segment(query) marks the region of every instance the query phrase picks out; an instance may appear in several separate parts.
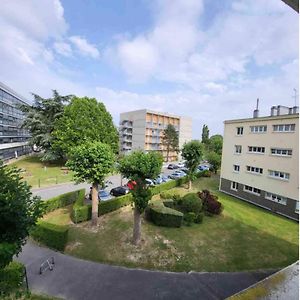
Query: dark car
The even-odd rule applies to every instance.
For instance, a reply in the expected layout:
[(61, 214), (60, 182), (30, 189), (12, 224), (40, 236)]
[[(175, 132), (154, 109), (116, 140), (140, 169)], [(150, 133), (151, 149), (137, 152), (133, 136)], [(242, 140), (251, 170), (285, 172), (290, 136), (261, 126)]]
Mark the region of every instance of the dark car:
[(117, 197), (118, 196), (120, 196), (125, 195), (129, 193), (129, 188), (125, 186), (121, 186), (111, 189), (110, 194)]
[(169, 164), (167, 168), (170, 169), (178, 169), (179, 167), (175, 164)]

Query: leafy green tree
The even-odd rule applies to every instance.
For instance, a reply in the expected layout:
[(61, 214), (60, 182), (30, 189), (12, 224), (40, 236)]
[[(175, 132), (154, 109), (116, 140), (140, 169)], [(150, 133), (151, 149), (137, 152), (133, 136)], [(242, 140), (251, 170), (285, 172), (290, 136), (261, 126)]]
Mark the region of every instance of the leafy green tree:
[(207, 144), (209, 140), (209, 131), (208, 126), (204, 124), (202, 128), (202, 142), (203, 144)]
[(169, 161), (169, 155), (170, 151), (174, 151), (178, 152), (179, 150), (179, 140), (178, 133), (175, 128), (172, 124), (168, 124), (166, 128), (163, 133), (162, 142), (163, 145), (166, 146), (167, 154), (167, 161)]
[(5, 267), (12, 259), (13, 255), (17, 254), (21, 251), (21, 246), (25, 244), (25, 239), (28, 235), (31, 228), (35, 225), (37, 220), (42, 214), (42, 204), (39, 197), (32, 197), (32, 193), (30, 191), (30, 187), (26, 182), (22, 181), (18, 169), (2, 165), (4, 164), (0, 160), (0, 268)]
[(34, 148), (36, 147), (40, 150), (44, 150), (42, 160), (55, 160), (61, 158), (61, 153), (53, 150), (52, 146), (53, 142), (53, 135), (54, 125), (55, 121), (61, 117), (63, 113), (65, 104), (70, 102), (72, 95), (62, 96), (55, 90), (53, 90), (53, 98), (43, 98), (38, 95), (33, 94), (34, 98), (34, 102), (32, 106), (26, 105), (20, 105), (20, 109), (25, 113), (25, 118), (23, 122), (22, 127), (30, 131), (31, 137), (29, 143)]
[(86, 97), (82, 98), (74, 97), (69, 105), (65, 107), (64, 114), (55, 124), (54, 139), (55, 137), (54, 147), (59, 150), (60, 150), (68, 156), (68, 154), (74, 147), (87, 141), (94, 142), (101, 142), (110, 145), (114, 153), (117, 153), (118, 149), (118, 133), (116, 128), (113, 123), (111, 115), (106, 109), (104, 104), (99, 102), (95, 99)]
[(222, 155), (223, 138), (222, 135), (216, 134), (218, 135), (215, 135), (211, 136), (208, 142), (208, 147), (210, 152), (211, 151), (218, 153), (216, 154)]
[(161, 171), (163, 161), (163, 157), (157, 152), (153, 152), (145, 153), (141, 151), (136, 151), (124, 157), (120, 162), (119, 169), (122, 175), (129, 179), (134, 180), (136, 184), (132, 192), (133, 196), (134, 208), (134, 217), (133, 240), (133, 244), (136, 245), (140, 243), (141, 235), (141, 215), (147, 207), (148, 202), (151, 198), (151, 191), (146, 183), (146, 178), (150, 179), (154, 179), (158, 176)]
[(199, 141), (195, 140), (194, 140), (184, 144), (181, 154), (185, 161), (186, 167), (188, 168), (189, 184), (189, 190), (191, 189), (192, 185), (192, 179), (194, 178), (196, 171), (197, 168), (200, 163), (203, 156), (203, 146)]
[(66, 164), (72, 171), (74, 171), (77, 182), (82, 182), (86, 181), (92, 183), (92, 225), (95, 226), (97, 225), (98, 213), (98, 194), (99, 186), (102, 187), (104, 186), (105, 177), (108, 175), (113, 168), (115, 157), (109, 145), (99, 142), (86, 142), (82, 144), (73, 148), (73, 149), (70, 153), (69, 158)]
[(221, 165), (221, 155), (213, 151), (211, 152), (209, 152), (207, 156), (207, 160), (212, 167), (212, 168), (215, 173), (217, 173), (217, 172)]

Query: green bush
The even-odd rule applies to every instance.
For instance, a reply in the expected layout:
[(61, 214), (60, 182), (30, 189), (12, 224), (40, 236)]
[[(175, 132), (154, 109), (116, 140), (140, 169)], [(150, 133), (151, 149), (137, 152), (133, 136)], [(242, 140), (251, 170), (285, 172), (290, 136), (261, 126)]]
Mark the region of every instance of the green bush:
[(132, 194), (128, 194), (126, 195), (117, 197), (113, 199), (105, 201), (100, 201), (99, 206), (99, 208), (98, 212), (99, 216), (116, 210), (124, 206), (129, 205), (132, 201)]
[(44, 209), (45, 213), (47, 213), (59, 208), (64, 207), (73, 203), (78, 199), (79, 195), (79, 194), (84, 196), (85, 194), (85, 189), (80, 189), (82, 190), (78, 190), (63, 194), (52, 198), (48, 200), (43, 202)]
[(192, 212), (196, 214), (196, 215), (200, 213), (202, 209), (202, 202), (201, 200), (196, 193), (188, 193), (181, 198), (181, 201), (177, 202), (176, 204), (176, 208), (178, 208), (181, 212), (186, 213)]
[(59, 225), (55, 224), (48, 223), (44, 221), (40, 220), (41, 221), (38, 221), (35, 227), (31, 230), (30, 234), (34, 239), (51, 248), (61, 251), (63, 251), (67, 242), (68, 236), (68, 226)]
[(163, 205), (170, 208), (174, 208), (174, 200), (172, 199), (166, 199), (164, 200), (163, 201)]
[(75, 223), (77, 223), (89, 220), (90, 218), (91, 220), (91, 205), (86, 205), (84, 204), (85, 194), (85, 190), (83, 189), (82, 191), (81, 189), (76, 200), (73, 206), (71, 216), (71, 220)]
[(175, 198), (179, 196), (180, 197), (179, 193), (176, 191), (164, 191), (160, 193), (160, 198), (165, 199), (173, 199), (175, 196)]
[(171, 189), (177, 186), (178, 186), (178, 184), (176, 180), (171, 180), (169, 181), (156, 186), (152, 187), (151, 188), (152, 195), (155, 195), (167, 190)]
[(192, 223), (194, 223), (196, 218), (196, 214), (193, 212), (189, 212), (185, 214), (184, 215), (184, 220), (189, 227), (190, 225), (191, 227)]
[(181, 227), (183, 218), (183, 214), (180, 212), (170, 208), (163, 205), (150, 205), (146, 210), (146, 215), (147, 219), (151, 221), (155, 224), (159, 226), (172, 227)]
[(196, 217), (194, 221), (195, 223), (199, 224), (203, 222), (204, 214), (205, 213), (201, 212), (197, 215), (196, 216)]
[(24, 265), (18, 262), (14, 261), (1, 270), (0, 268), (0, 296), (2, 296), (9, 293), (14, 292), (19, 288), (22, 286), (24, 274)]

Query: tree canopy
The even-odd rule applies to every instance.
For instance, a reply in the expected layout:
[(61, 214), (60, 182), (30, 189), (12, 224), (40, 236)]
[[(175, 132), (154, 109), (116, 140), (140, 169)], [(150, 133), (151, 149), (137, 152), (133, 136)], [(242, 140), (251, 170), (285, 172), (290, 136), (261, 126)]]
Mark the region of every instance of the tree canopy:
[(39, 197), (33, 197), (29, 187), (27, 183), (21, 180), (21, 176), (19, 174), (19, 170), (3, 165), (2, 161), (0, 161), (0, 268), (5, 267), (12, 259), (13, 255), (17, 254), (21, 251), (21, 246), (25, 243), (25, 239), (28, 235), (31, 228), (35, 225), (37, 220), (42, 214), (42, 204)]
[(96, 141), (109, 144), (114, 153), (118, 153), (118, 133), (116, 128), (113, 123), (110, 113), (106, 110), (105, 105), (94, 98), (90, 98), (86, 97), (82, 98), (74, 97), (69, 105), (65, 107), (63, 115), (55, 124), (54, 136), (55, 140), (54, 145), (55, 149), (60, 150), (67, 155), (76, 146), (88, 141), (92, 142), (96, 142)]
[(209, 131), (208, 126), (204, 124), (202, 128), (202, 143), (207, 144), (209, 140)]
[(178, 152), (179, 150), (179, 140), (178, 133), (175, 128), (172, 124), (168, 124), (166, 128), (163, 132), (162, 143), (167, 149), (167, 162), (169, 159), (169, 153), (170, 151), (174, 151)]
[(216, 135), (211, 136), (209, 140), (208, 145), (209, 150), (215, 152), (220, 155), (222, 155), (223, 137), (223, 136), (218, 134)]
[(212, 151), (210, 152), (209, 152), (207, 156), (207, 160), (212, 167), (212, 168), (215, 173), (217, 173), (217, 171), (220, 167), (221, 165), (221, 155), (213, 151)]
[(72, 95), (62, 96), (55, 90), (53, 90), (53, 98), (43, 98), (39, 95), (33, 94), (34, 98), (34, 102), (32, 106), (26, 105), (20, 105), (20, 110), (25, 113), (25, 118), (23, 122), (22, 127), (30, 131), (31, 137), (29, 141), (31, 146), (35, 146), (44, 151), (42, 158), (42, 160), (54, 160), (60, 158), (61, 153), (54, 151), (52, 147), (53, 141), (54, 122), (60, 119), (63, 113), (65, 104), (69, 103)]

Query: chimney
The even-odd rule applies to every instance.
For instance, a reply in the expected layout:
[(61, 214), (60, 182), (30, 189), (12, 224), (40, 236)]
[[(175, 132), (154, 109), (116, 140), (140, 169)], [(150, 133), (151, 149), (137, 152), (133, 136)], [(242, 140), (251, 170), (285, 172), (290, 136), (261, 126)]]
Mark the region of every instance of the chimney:
[(259, 98), (257, 98), (257, 103), (256, 108), (253, 113), (253, 118), (258, 118), (259, 116), (259, 109), (258, 111), (259, 103)]
[(293, 114), (295, 114), (299, 113), (299, 107), (297, 106), (295, 106), (291, 109), (293, 110)]
[(280, 115), (285, 115), (289, 113), (289, 108), (285, 106), (281, 105), (278, 105), (277, 108), (277, 113), (278, 117)]
[(271, 109), (271, 116), (275, 116), (277, 113), (277, 107), (276, 106), (272, 106)]

